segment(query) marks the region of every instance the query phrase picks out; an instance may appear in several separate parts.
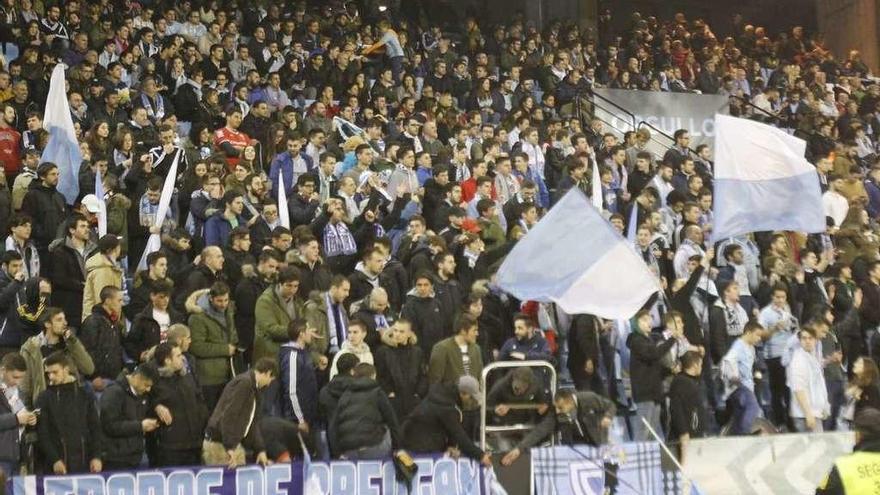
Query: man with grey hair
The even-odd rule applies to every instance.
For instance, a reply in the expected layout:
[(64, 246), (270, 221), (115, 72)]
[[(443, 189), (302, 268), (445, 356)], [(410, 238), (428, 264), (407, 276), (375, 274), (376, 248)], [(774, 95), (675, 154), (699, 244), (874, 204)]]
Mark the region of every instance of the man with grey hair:
[(352, 305), (352, 319), (361, 321), (365, 324), (367, 331), (367, 335), (365, 341), (374, 352), (380, 346), (383, 335), (390, 329), (395, 320), (393, 313), (390, 309), (389, 297), (387, 291), (381, 287), (375, 287), (363, 300)]

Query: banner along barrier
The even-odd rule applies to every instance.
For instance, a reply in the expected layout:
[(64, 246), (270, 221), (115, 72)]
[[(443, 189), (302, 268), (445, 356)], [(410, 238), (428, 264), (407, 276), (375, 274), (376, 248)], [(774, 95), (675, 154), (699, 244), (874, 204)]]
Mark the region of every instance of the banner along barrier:
[[(701, 144), (713, 145), (715, 132), (715, 114), (729, 114), (729, 100), (727, 96), (683, 93), (658, 92), (597, 88), (594, 93), (618, 105), (635, 115), (635, 126), (644, 121), (670, 136), (678, 129), (688, 129), (691, 138), (690, 147), (694, 149)], [(629, 117), (618, 113), (616, 109), (597, 103), (596, 114), (617, 129), (626, 130), (634, 130)], [(653, 141), (662, 140), (667, 147), (675, 144), (655, 135)], [(665, 150), (659, 148), (650, 150), (662, 156)]]
[(712, 438), (691, 440), (687, 448), (684, 465), (685, 475), (694, 480), (703, 493), (723, 495), (742, 495), (759, 493), (778, 494), (814, 493), (816, 486), (831, 469), (836, 458), (851, 453), (854, 442), (854, 434), (850, 432)]
[(183, 467), (136, 471), (58, 476), (37, 476), (15, 477), (6, 488), (10, 495), (237, 495), (328, 495), (332, 494), (363, 495), (486, 495), (488, 491), (484, 469), (476, 462), (468, 459), (434, 458), (415, 458), (419, 468), (410, 491), (396, 480), (393, 461), (334, 461), (329, 463), (313, 462), (308, 466), (306, 475), (310, 483), (306, 490), (302, 462), (275, 464), (264, 468), (256, 465), (230, 470), (219, 467)]

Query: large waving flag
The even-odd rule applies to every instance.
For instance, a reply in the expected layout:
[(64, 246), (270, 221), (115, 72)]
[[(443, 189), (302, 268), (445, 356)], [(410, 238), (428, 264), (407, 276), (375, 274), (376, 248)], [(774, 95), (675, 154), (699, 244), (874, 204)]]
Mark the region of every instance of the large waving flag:
[(714, 191), (714, 214), (713, 239), (722, 239), (756, 231), (790, 230), (811, 233), (825, 232), (826, 224), (821, 201), (821, 191), (817, 171), (804, 157), (806, 142), (771, 126), (749, 120), (722, 115), (715, 115), (716, 151)]
[(41, 162), (51, 162), (57, 164), (59, 171), (59, 181), (56, 189), (65, 197), (68, 204), (74, 204), (79, 194), (78, 174), (82, 162), (82, 158), (76, 136), (65, 87), (65, 66), (59, 62), (54, 68), (50, 82), (50, 86), (45, 108), (43, 124), (49, 135), (47, 145), (41, 157)]
[(566, 312), (572, 314), (588, 313), (611, 319), (630, 318), (660, 288), (656, 278), (626, 240), (621, 237), (591, 204), (579, 188), (572, 188), (549, 212), (513, 249), (503, 263), (498, 273), (498, 286), (520, 299), (557, 303)]

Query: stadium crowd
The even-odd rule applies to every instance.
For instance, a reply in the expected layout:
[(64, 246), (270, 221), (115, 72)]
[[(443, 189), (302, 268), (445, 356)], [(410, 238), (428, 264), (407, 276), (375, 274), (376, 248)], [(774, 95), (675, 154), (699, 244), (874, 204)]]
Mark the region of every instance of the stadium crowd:
[[(385, 8), (372, 1), (306, 3), (213, 1), (146, 2), (4, 0), (0, 6), (0, 165), (0, 231), (5, 238), (0, 275), (0, 469), (5, 472), (72, 473), (153, 466), (285, 461), (302, 452), (353, 459), (389, 457), (393, 451), (445, 452), (492, 462), (476, 442), (484, 394), (493, 424), (535, 423), (531, 433), (502, 441), (505, 465), (556, 433), (575, 443), (606, 444), (615, 418), (626, 418), (625, 439), (652, 440), (640, 416), (673, 445), (720, 432), (749, 435), (757, 428), (791, 431), (845, 429), (863, 409), (880, 407), (877, 364), (880, 317), (880, 161), (880, 88), (855, 50), (840, 59), (800, 27), (778, 34), (737, 21), (721, 39), (707, 23), (680, 14), (666, 21), (633, 13), (628, 30), (617, 33), (603, 12), (596, 40), (569, 22), (554, 21), (539, 29), (519, 18), (491, 27), (472, 17), (444, 26), (431, 22), (430, 6), (408, 1)], [(652, 154), (647, 129), (619, 135), (578, 110), (597, 87), (730, 95), (731, 114), (766, 121), (805, 139), (822, 186), (828, 226), (826, 233), (763, 232), (706, 245), (712, 226), (712, 148), (690, 149), (688, 129), (677, 130), (665, 154)], [(622, 235), (633, 217), (638, 221), (635, 247), (664, 287), (629, 321), (608, 321), (592, 315), (565, 315), (551, 304), (515, 300), (491, 281), (506, 253), (573, 187), (590, 196), (592, 181), (600, 181), (604, 213)], [(74, 206), (58, 190), (60, 167), (40, 159), (50, 139), (42, 121), (52, 68), (66, 63), (67, 95), (83, 159)], [(549, 390), (545, 374), (523, 366), (482, 385), (482, 369), (493, 361), (542, 360), (554, 364), (567, 388)], [(176, 168), (172, 203), (165, 219), (157, 218), (164, 182)], [(149, 236), (160, 235), (161, 249), (147, 249)], [(105, 216), (108, 235), (98, 236), (98, 216)]]

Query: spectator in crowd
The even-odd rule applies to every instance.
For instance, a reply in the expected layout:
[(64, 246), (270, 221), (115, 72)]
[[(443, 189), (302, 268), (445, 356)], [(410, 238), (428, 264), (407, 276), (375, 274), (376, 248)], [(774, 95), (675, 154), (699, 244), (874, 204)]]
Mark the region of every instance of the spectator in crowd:
[(541, 334), (537, 332), (530, 317), (524, 314), (517, 314), (514, 318), (514, 337), (507, 340), (502, 347), (499, 354), (498, 360), (502, 361), (513, 360), (536, 360), (551, 361), (552, 357), (550, 351), (548, 343)]
[(95, 393), (99, 394), (123, 372), (125, 358), (122, 341), (124, 333), (124, 324), (122, 312), (123, 302), (123, 292), (118, 288), (112, 285), (107, 285), (100, 292), (100, 303), (93, 306), (88, 316), (83, 322), (80, 332), (80, 339), (95, 365), (94, 374), (87, 376)]
[[(627, 337), (626, 344), (630, 351), (630, 374), (633, 386), (633, 399), (638, 410), (639, 416), (649, 423), (654, 432), (659, 434), (663, 431), (660, 424), (661, 403), (663, 395), (662, 379), (664, 371), (661, 360), (683, 334), (683, 328), (672, 324), (664, 335), (662, 342), (658, 344), (653, 341), (651, 335), (651, 316), (649, 312), (642, 310), (635, 317), (637, 328)], [(637, 421), (634, 429), (640, 433), (633, 436), (641, 441), (650, 441), (654, 438), (647, 429)]]
[(350, 321), (348, 326), (347, 337), (340, 348), (339, 352), (336, 353), (330, 368), (330, 380), (337, 374), (336, 362), (342, 355), (349, 354), (354, 354), (358, 357), (359, 363), (374, 364), (374, 359), (369, 346), (365, 342), (366, 334), (366, 325), (363, 321), (355, 319)]
[(40, 219), (37, 223), (32, 225), (32, 237), (40, 256), (41, 263), (44, 267), (51, 264), (48, 256), (49, 246), (55, 239), (58, 228), (64, 223), (67, 216), (66, 200), (56, 189), (59, 179), (59, 171), (57, 165), (49, 162), (45, 162), (40, 164), (36, 171), (38, 179), (31, 182), (22, 202), (21, 211), (34, 219)]
[(427, 367), (421, 348), (417, 344), (417, 338), (413, 332), (410, 322), (404, 319), (399, 319), (388, 329), (382, 335), (382, 344), (375, 347), (375, 364), (377, 372), (377, 379), (381, 387), (387, 394), (398, 418), (405, 418), (418, 404), (420, 400), (426, 397), (428, 392)]
[(794, 352), (786, 369), (786, 379), (791, 395), (789, 400), (790, 406), (790, 413), (797, 432), (823, 432), (823, 421), (830, 413), (830, 407), (822, 367), (815, 354), (817, 339), (816, 332), (813, 328), (805, 327), (797, 334), (801, 345)]
[(88, 220), (84, 216), (75, 215), (68, 220), (64, 231), (65, 235), (60, 239), (53, 241), (49, 249), (52, 255), (49, 276), (53, 286), (53, 303), (61, 307), (69, 317), (71, 325), (78, 327), (82, 319), (84, 292), (87, 273), (86, 264), (87, 260), (96, 247), (91, 240), (91, 233)]
[(359, 363), (354, 369), (354, 378), (338, 401), (336, 410), (329, 425), (328, 438), (332, 452), (345, 459), (354, 460), (385, 459), (400, 447), (400, 427), (396, 416), (388, 398), (376, 382), (375, 366), (365, 363)]
[(305, 319), (293, 319), (288, 325), (288, 342), (281, 346), (279, 351), (280, 373), (281, 414), (283, 418), (294, 421), (300, 433), (310, 439), (309, 443), (313, 445), (319, 422), (318, 417), (318, 382), (316, 374), (316, 366), (309, 355), (308, 348), (314, 337), (314, 330)]
[[(505, 424), (531, 424), (539, 422), (541, 418), (549, 409), (551, 400), (539, 377), (529, 367), (520, 367), (513, 370), (493, 385), (487, 396), (487, 409), (493, 411), (497, 422)], [(518, 406), (533, 407), (535, 409), (513, 409)]]
[(104, 441), (104, 467), (109, 470), (125, 470), (135, 469), (140, 465), (145, 452), (145, 436), (157, 430), (160, 426), (159, 419), (148, 417), (148, 395), (158, 377), (154, 364), (148, 363), (140, 366), (131, 373), (123, 376), (117, 381), (111, 381), (102, 395), (100, 401), (99, 413)]
[(20, 384), (20, 392), (25, 404), (30, 405), (34, 404), (40, 395), (46, 388), (46, 376), (48, 372), (45, 367), (44, 360), (57, 351), (70, 363), (65, 363), (65, 367), (75, 376), (91, 376), (95, 371), (95, 366), (90, 355), (81, 342), (72, 332), (68, 326), (65, 313), (59, 308), (51, 307), (43, 311), (39, 319), (39, 323), (42, 327), (42, 332), (26, 341), (21, 348), (21, 354), (27, 363), (27, 373)]
[(707, 411), (702, 399), (700, 386), (703, 358), (698, 352), (688, 351), (681, 358), (681, 372), (675, 375), (670, 386), (669, 394), (670, 438), (678, 441), (679, 454), (682, 458), (687, 450), (688, 441), (693, 438), (700, 438), (705, 437), (709, 426)]
[(26, 363), (19, 353), (8, 353), (0, 361), (0, 404), (0, 437), (3, 446), (0, 452), (0, 472), (8, 479), (19, 473), (21, 459), (23, 434), (25, 427), (37, 425), (38, 417), (37, 413), (26, 408), (19, 391), (18, 385), (24, 377), (27, 370)]
[(751, 433), (754, 421), (762, 414), (755, 393), (755, 347), (761, 340), (764, 329), (758, 322), (748, 322), (745, 326), (740, 337), (735, 340), (721, 362), (721, 373), (724, 386), (723, 398), (727, 404), (727, 411), (730, 416), (731, 433), (735, 435), (747, 434)]
[(66, 352), (59, 350), (50, 353), (39, 365), (41, 376), (44, 369), (48, 383), (46, 390), (41, 390), (35, 401), (35, 408), (40, 410), (42, 419), (37, 421), (38, 433), (38, 447), (41, 454), (45, 472), (59, 475), (89, 473), (100, 473), (103, 469), (103, 457), (104, 447), (102, 443), (101, 427), (94, 397), (76, 380), (77, 368), (71, 362)]
[(226, 284), (220, 282), (214, 284), (210, 289), (195, 292), (188, 300), (187, 305), (190, 315), (188, 321), (192, 334), (191, 352), (195, 358), (195, 367), (207, 405), (211, 410), (216, 405), (225, 386), (236, 373), (236, 365), (241, 366), (238, 344), (238, 338), (234, 322), (234, 312), (230, 302), (230, 290)]
[(254, 311), (255, 319), (254, 360), (263, 357), (277, 357), (281, 344), (289, 341), (288, 330), (290, 322), (303, 316), (303, 311), (300, 300), (296, 297), (301, 283), (299, 271), (292, 267), (282, 269), (275, 282), (265, 289), (256, 300), (256, 307)]
[(433, 350), (434, 345), (441, 341), (447, 334), (440, 319), (441, 307), (435, 295), (433, 287), (434, 279), (428, 272), (420, 272), (414, 278), (414, 289), (407, 294), (407, 298), (401, 312), (401, 317), (410, 321), (419, 344), (424, 354), (430, 356)]
[(149, 353), (154, 347), (168, 338), (168, 333), (172, 325), (185, 322), (185, 318), (170, 305), (170, 300), (173, 287), (169, 281), (159, 281), (150, 287), (149, 303), (141, 312), (136, 315), (129, 330), (123, 338), (123, 345), (127, 354), (130, 359), (140, 362), (146, 361)]
[(341, 275), (335, 275), (331, 281), (329, 290), (325, 292), (312, 294), (304, 309), (304, 315), (315, 332), (315, 337), (309, 348), (313, 359), (321, 371), (326, 370), (329, 365), (328, 355), (337, 353), (347, 338), (349, 319), (344, 303), (348, 296), (350, 289), (350, 284), (347, 278)]
[(181, 346), (173, 343), (169, 341), (157, 345), (153, 355), (157, 368), (157, 375), (150, 394), (148, 407), (150, 416), (154, 414), (159, 419), (161, 427), (156, 431), (157, 457), (156, 466), (177, 466), (196, 465), (201, 462), (201, 450), (205, 427), (208, 417), (208, 411), (194, 376), (186, 369), (186, 359)]
[(113, 234), (102, 237), (98, 242), (94, 254), (85, 262), (86, 276), (82, 301), (82, 309), (83, 321), (88, 316), (93, 307), (100, 302), (100, 294), (104, 288), (110, 286), (122, 289), (123, 270), (116, 265), (121, 253), (121, 246), (118, 238)]
[(269, 463), (264, 447), (264, 443), (260, 427), (261, 407), (261, 396), (260, 391), (269, 386), (276, 377), (278, 368), (274, 360), (267, 358), (261, 358), (255, 364), (253, 368), (234, 377), (224, 388), (221, 396), (208, 421), (202, 446), (202, 458), (205, 465), (224, 466), (233, 469), (246, 463), (245, 444), (254, 454), (255, 462), (264, 466)]

